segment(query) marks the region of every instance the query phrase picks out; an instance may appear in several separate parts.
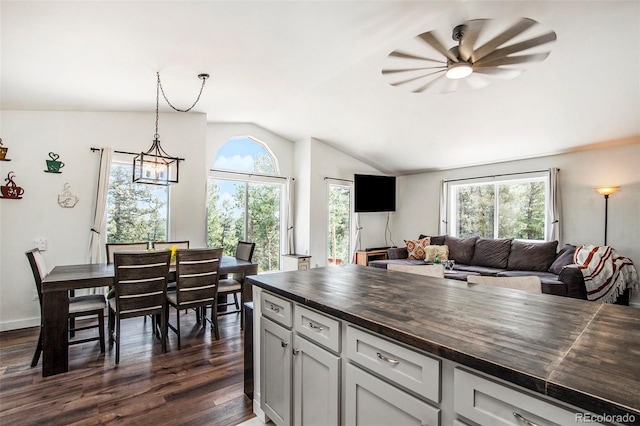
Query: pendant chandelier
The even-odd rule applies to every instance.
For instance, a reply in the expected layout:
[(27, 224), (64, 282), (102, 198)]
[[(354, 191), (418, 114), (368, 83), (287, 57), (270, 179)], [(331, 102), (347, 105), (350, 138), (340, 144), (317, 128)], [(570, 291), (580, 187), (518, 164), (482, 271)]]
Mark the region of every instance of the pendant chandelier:
[(182, 159), (171, 156), (162, 148), (158, 131), (159, 115), (159, 97), (161, 92), (168, 105), (173, 109), (180, 112), (188, 112), (196, 105), (199, 100), (209, 75), (200, 73), (197, 77), (203, 81), (198, 95), (192, 106), (184, 110), (176, 108), (170, 103), (166, 96), (162, 87), (159, 72), (157, 72), (156, 105), (155, 133), (153, 142), (149, 150), (141, 153), (134, 158), (133, 163), (133, 182), (138, 183), (167, 186), (178, 182), (179, 163)]

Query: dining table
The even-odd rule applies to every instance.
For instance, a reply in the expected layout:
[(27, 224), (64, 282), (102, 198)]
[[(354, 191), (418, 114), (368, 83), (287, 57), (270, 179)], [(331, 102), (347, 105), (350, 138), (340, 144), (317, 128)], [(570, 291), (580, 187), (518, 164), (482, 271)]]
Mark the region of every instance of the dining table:
[[(84, 264), (55, 266), (52, 270), (42, 281), (42, 341), (43, 347), (42, 376), (45, 377), (67, 372), (69, 368), (68, 357), (68, 329), (69, 291), (88, 288), (113, 286), (115, 277), (114, 264)], [(229, 274), (241, 274), (242, 292), (241, 298), (243, 303), (252, 300), (252, 292), (249, 284), (245, 284), (244, 277), (258, 274), (258, 264), (231, 256), (222, 256), (218, 272), (220, 275)], [(169, 273), (168, 281), (175, 281), (175, 268), (172, 264)]]

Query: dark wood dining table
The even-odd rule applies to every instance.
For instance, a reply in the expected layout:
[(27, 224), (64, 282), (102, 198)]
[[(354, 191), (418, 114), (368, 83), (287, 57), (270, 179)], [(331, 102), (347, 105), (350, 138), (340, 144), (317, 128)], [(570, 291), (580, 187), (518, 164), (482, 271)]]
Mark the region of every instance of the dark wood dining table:
[[(113, 286), (115, 276), (113, 264), (81, 264), (79, 265), (66, 265), (56, 266), (42, 281), (42, 338), (43, 348), (42, 373), (44, 377), (67, 372), (69, 367), (68, 360), (68, 291), (87, 288)], [(222, 256), (218, 274), (241, 274), (245, 277), (251, 275), (256, 275), (258, 271), (258, 264), (239, 259), (231, 256)], [(245, 285), (243, 280), (242, 303), (253, 300), (250, 285)], [(171, 268), (169, 275), (169, 281), (175, 280), (175, 269)]]

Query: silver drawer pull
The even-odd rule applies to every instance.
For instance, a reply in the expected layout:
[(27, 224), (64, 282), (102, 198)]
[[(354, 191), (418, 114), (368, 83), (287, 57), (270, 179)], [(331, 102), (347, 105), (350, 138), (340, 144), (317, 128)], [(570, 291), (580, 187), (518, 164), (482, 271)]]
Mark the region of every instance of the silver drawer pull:
[(270, 304), (269, 307), (269, 309), (277, 313), (280, 311), (280, 308), (276, 306), (275, 306), (272, 304)]
[(378, 352), (377, 353), (377, 357), (383, 361), (395, 365), (399, 364), (399, 362), (398, 360), (389, 358), (385, 356)]
[(514, 417), (521, 423), (527, 426), (538, 426), (538, 425), (523, 417), (523, 416), (516, 412), (513, 412)]
[(324, 330), (324, 328), (320, 326), (318, 326), (314, 324), (311, 322), (309, 322), (309, 325), (311, 329), (317, 329), (315, 330), (320, 331)]
[(298, 355), (300, 351), (299, 349), (294, 348), (292, 351), (293, 355)]
[(281, 341), (281, 344), (282, 348), (286, 348), (284, 347), (288, 346), (288, 341)]

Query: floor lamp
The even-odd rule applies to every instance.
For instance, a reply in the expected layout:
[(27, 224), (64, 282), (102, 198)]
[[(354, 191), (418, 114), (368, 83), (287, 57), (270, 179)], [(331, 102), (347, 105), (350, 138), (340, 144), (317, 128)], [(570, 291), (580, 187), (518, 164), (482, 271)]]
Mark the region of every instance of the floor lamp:
[(596, 187), (595, 190), (602, 195), (604, 195), (605, 201), (605, 213), (604, 236), (604, 245), (607, 246), (607, 232), (608, 210), (608, 202), (609, 196), (617, 191), (621, 186), (602, 186), (600, 187)]

